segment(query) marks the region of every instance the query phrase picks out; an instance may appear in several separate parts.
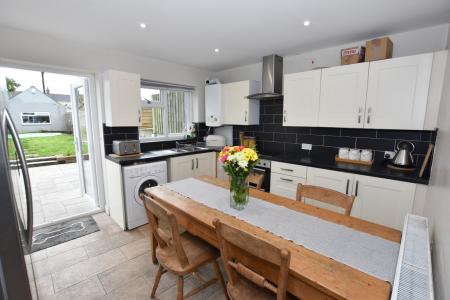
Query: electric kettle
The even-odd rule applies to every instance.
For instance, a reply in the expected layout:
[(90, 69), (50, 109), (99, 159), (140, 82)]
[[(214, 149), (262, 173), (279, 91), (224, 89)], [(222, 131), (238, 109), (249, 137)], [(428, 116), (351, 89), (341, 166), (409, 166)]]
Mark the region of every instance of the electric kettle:
[(397, 151), (393, 159), (392, 158), (392, 163), (394, 166), (403, 167), (414, 167), (414, 159), (412, 153), (413, 152), (415, 148), (414, 144), (408, 141), (402, 141), (397, 144)]

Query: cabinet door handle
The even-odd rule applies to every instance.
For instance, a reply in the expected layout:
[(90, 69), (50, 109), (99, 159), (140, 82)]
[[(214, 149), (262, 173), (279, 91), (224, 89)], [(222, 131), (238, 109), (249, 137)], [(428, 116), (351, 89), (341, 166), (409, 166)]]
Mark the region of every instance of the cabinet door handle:
[(346, 188), (346, 193), (348, 196), (349, 188), (350, 179), (347, 179)]
[(199, 163), (199, 161), (197, 157), (196, 159), (196, 169), (198, 169)]
[(191, 162), (191, 170), (194, 170), (194, 159), (192, 159)]
[(284, 111), (283, 122), (285, 123), (287, 119), (287, 113), (285, 109)]
[(362, 123), (361, 122), (362, 114), (362, 107), (359, 107), (358, 110), (358, 124)]
[(372, 111), (373, 110), (369, 107), (367, 111), (367, 124), (370, 124), (371, 115)]
[(292, 181), (294, 180), (285, 178), (281, 178), (279, 179), (287, 182), (294, 182)]
[(293, 172), (294, 170), (293, 169), (281, 168), (280, 169), (280, 170), (285, 171)]
[(248, 114), (246, 110), (245, 112), (245, 122), (247, 122), (247, 114)]
[(359, 182), (357, 179), (356, 184), (355, 193), (355, 197), (357, 197), (358, 196)]

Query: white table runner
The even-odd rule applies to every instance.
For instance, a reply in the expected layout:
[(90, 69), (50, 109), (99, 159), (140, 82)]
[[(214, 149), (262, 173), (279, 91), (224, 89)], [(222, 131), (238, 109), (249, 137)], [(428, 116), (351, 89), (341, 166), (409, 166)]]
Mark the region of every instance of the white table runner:
[(192, 178), (169, 183), (163, 186), (193, 200), (252, 224), (313, 251), (347, 265), (385, 281), (393, 283), (400, 244), (385, 239), (352, 229), (348, 227), (331, 222), (258, 199), (251, 196), (248, 206), (242, 212), (229, 207), (229, 190)]

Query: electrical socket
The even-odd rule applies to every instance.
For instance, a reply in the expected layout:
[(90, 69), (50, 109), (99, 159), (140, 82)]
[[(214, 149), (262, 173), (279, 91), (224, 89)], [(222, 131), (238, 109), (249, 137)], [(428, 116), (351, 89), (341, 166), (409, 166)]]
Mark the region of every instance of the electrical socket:
[(393, 151), (385, 151), (384, 154), (384, 158), (392, 159), (395, 155), (395, 152)]
[(312, 149), (312, 144), (301, 143), (303, 144), (301, 144), (302, 150), (307, 150), (311, 151)]

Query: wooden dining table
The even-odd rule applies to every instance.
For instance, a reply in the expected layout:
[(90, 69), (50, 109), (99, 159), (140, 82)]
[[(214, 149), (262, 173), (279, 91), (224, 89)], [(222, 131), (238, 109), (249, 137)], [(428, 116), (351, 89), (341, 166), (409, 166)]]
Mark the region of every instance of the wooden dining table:
[[(204, 240), (218, 248), (218, 243), (212, 221), (217, 218), (223, 222), (252, 234), (271, 243), (287, 249), (291, 252), (291, 258), (287, 291), (293, 295), (301, 299), (389, 299), (391, 292), (391, 284), (368, 274), (301, 246), (218, 210), (211, 208), (162, 186), (145, 189), (145, 195), (169, 209), (175, 216), (180, 226), (184, 227), (188, 232)], [(316, 207), (297, 201), (251, 188), (250, 196), (306, 214), (310, 215), (397, 243), (401, 242), (401, 232), (397, 230), (349, 216), (342, 215), (328, 210)], [(262, 263), (255, 257), (247, 253), (238, 258), (250, 268), (258, 270), (263, 276), (276, 283), (276, 271), (272, 266)], [(229, 182), (211, 177), (203, 176), (196, 179), (224, 188), (229, 188)]]

